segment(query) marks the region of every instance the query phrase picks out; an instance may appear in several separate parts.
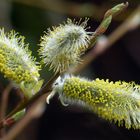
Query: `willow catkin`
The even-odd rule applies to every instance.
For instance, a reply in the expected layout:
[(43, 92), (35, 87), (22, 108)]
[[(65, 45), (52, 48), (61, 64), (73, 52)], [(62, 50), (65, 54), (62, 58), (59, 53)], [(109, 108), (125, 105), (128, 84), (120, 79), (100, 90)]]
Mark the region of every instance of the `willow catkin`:
[(4, 74), (4, 76), (12, 81), (18, 86), (20, 87), (25, 91), (27, 87), (27, 91), (30, 92), (29, 89), (31, 90), (36, 87), (32, 87), (34, 86), (39, 83), (39, 84), (37, 87), (41, 86), (41, 83), (43, 82), (39, 82), (40, 75), (39, 73), (40, 67), (32, 56), (31, 55), (31, 51), (29, 51), (28, 46), (28, 44), (25, 44), (24, 41), (24, 37), (19, 35), (13, 31), (9, 32), (11, 33), (6, 33), (5, 34), (4, 29), (0, 29), (0, 72)]
[(81, 55), (88, 47), (89, 42), (91, 33), (86, 31), (87, 22), (87, 18), (84, 22), (80, 23), (80, 20), (79, 22), (75, 22), (69, 19), (68, 19), (66, 23), (62, 24), (61, 24), (57, 27), (53, 27), (53, 30), (48, 30), (48, 31), (41, 39), (39, 54), (41, 55), (43, 63), (50, 66), (50, 69), (52, 69), (56, 72), (62, 72), (67, 71), (70, 65), (74, 65), (78, 63), (80, 61), (80, 57)]
[(77, 77), (65, 77), (65, 78), (60, 80), (60, 79), (55, 82), (53, 86), (54, 91), (58, 93), (60, 99), (63, 104), (76, 104), (87, 107), (89, 109), (95, 113), (96, 113), (101, 117), (107, 120), (117, 122), (119, 126), (120, 125), (125, 125), (126, 128), (131, 128), (132, 126), (135, 130), (140, 128), (140, 86), (133, 83), (120, 82), (120, 81), (113, 83), (115, 82), (109, 82), (109, 80), (102, 80), (96, 79), (92, 81)]

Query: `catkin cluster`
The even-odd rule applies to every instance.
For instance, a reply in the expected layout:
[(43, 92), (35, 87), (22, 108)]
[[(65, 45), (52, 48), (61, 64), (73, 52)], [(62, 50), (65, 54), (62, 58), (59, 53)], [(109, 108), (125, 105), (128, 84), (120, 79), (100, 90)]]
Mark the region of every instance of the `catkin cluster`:
[[(72, 104), (77, 104), (86, 107), (103, 118), (107, 120), (116, 122), (120, 125), (125, 125), (126, 128), (130, 128), (132, 127), (136, 129), (140, 128), (140, 86), (133, 83), (119, 82), (109, 82), (109, 80), (104, 80), (96, 79), (92, 81), (87, 80), (83, 78), (76, 77), (67, 75), (63, 78), (58, 78), (52, 87), (53, 91), (47, 98), (47, 103), (57, 93), (59, 94), (59, 98), (63, 105)], [(75, 65), (80, 61), (80, 57), (88, 48), (90, 41), (90, 32), (86, 32), (87, 26), (87, 20), (81, 23), (72, 21), (69, 18), (65, 24), (61, 24), (57, 27), (53, 27), (53, 30), (50, 30), (42, 37), (40, 45), (39, 53), (42, 59), (42, 62), (47, 65), (57, 73), (62, 73), (67, 71), (71, 65)], [(40, 79), (40, 75), (39, 73), (40, 67), (32, 56), (30, 50), (29, 52), (28, 46), (24, 42), (24, 37), (18, 35), (13, 31), (9, 33), (4, 33), (4, 29), (0, 29), (0, 70), (4, 75), (6, 77), (15, 82), (22, 90), (25, 94), (26, 97), (30, 97), (39, 91), (43, 83)]]

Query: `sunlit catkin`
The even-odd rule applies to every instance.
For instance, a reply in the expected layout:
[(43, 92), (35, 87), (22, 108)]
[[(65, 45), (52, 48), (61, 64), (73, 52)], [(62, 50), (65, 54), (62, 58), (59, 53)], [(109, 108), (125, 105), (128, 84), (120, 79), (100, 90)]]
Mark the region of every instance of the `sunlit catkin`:
[(50, 69), (52, 69), (56, 72), (62, 72), (67, 71), (70, 65), (74, 65), (78, 63), (80, 61), (80, 57), (81, 55), (88, 47), (89, 42), (90, 38), (90, 33), (86, 31), (87, 22), (87, 18), (84, 22), (80, 23), (81, 22), (75, 22), (69, 19), (68, 19), (66, 23), (62, 24), (61, 24), (57, 27), (53, 27), (53, 30), (48, 30), (48, 33), (41, 38), (41, 44), (40, 42), (41, 49), (40, 47), (39, 54), (41, 55), (43, 63), (50, 66)]
[(109, 82), (109, 80), (105, 80), (107, 81), (97, 79), (93, 81), (91, 81), (84, 79), (76, 77), (66, 77), (66, 78), (58, 80), (54, 83), (53, 87), (55, 92), (59, 93), (59, 97), (62, 103), (67, 104), (74, 104), (83, 105), (99, 115), (101, 117), (107, 120), (117, 122), (119, 126), (123, 125), (127, 128), (131, 128), (132, 126), (135, 130), (140, 128), (140, 86), (133, 83), (120, 82)]
[(40, 76), (39, 73), (39, 69), (40, 69), (38, 65), (36, 65), (35, 59), (31, 56), (31, 52), (28, 49), (28, 44), (27, 46), (24, 42), (24, 37), (20, 36), (13, 31), (12, 31), (9, 33), (4, 33), (4, 29), (0, 29), (0, 72), (4, 74), (4, 76), (11, 80), (18, 85), (24, 87), (26, 84), (26, 87), (28, 87), (32, 84), (34, 84), (38, 82)]

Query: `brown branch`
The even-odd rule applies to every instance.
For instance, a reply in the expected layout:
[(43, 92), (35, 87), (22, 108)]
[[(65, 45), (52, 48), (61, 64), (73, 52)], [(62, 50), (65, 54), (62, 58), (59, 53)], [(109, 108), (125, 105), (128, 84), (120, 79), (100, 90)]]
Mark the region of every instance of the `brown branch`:
[(8, 118), (15, 114), (17, 112), (28, 106), (29, 106), (35, 101), (42, 95), (46, 93), (51, 91), (51, 89), (53, 82), (57, 79), (60, 74), (58, 73), (53, 76), (52, 77), (41, 89), (38, 93), (37, 93), (29, 100), (25, 100), (20, 104), (10, 113), (5, 117)]
[(1, 139), (4, 140), (11, 140), (17, 137), (17, 136), (30, 122), (34, 119), (36, 119), (40, 117), (44, 111), (45, 109), (45, 100), (47, 95), (45, 94), (43, 95), (34, 103), (33, 104), (29, 109), (25, 116), (18, 122), (17, 121), (17, 125), (16, 123), (14, 127), (13, 125), (13, 128), (8, 132), (6, 136)]
[[(8, 103), (8, 100), (9, 94), (12, 88), (12, 84), (10, 83), (5, 89), (2, 94), (1, 105), (0, 116), (0, 120), (1, 120), (5, 117)], [(5, 129), (1, 130), (1, 135), (2, 137), (5, 133), (5, 130), (3, 130)]]
[[(24, 102), (21, 104), (13, 111), (3, 120), (0, 123), (0, 128), (3, 128), (5, 125), (5, 120), (11, 117), (12, 115), (26, 107), (30, 105), (30, 106), (32, 107), (30, 109), (29, 110), (23, 118), (18, 124), (14, 126), (12, 130), (3, 138), (5, 139), (9, 139), (9, 140), (13, 139), (16, 135), (22, 131), (25, 127), (32, 119), (37, 117), (41, 115), (43, 111), (41, 112), (37, 112), (38, 110), (36, 112), (36, 108), (39, 109), (41, 105), (42, 107), (44, 103), (45, 103), (47, 95), (49, 94), (49, 91), (51, 91), (51, 87), (53, 83), (57, 78), (60, 74), (58, 73), (54, 75), (43, 87), (33, 98), (29, 101)], [(33, 104), (32, 106), (31, 105), (32, 104)], [(7, 124), (6, 125), (7, 127)]]

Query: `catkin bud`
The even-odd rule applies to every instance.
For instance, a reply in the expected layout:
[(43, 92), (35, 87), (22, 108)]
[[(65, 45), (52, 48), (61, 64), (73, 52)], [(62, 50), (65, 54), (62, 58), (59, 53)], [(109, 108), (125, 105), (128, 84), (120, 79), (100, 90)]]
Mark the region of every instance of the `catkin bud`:
[(26, 87), (29, 89), (28, 87), (32, 88), (34, 88), (30, 86), (33, 85), (31, 86), (35, 85), (39, 80), (39, 76), (40, 78), (39, 72), (40, 66), (36, 65), (35, 58), (34, 59), (31, 55), (31, 53), (28, 49), (28, 44), (27, 46), (24, 42), (24, 37), (20, 36), (13, 31), (12, 31), (9, 33), (4, 33), (4, 29), (0, 29), (0, 73), (1, 71), (4, 75), (6, 77), (14, 82), (18, 85), (21, 86), (22, 84), (22, 88)]
[(126, 128), (131, 128), (132, 126), (135, 130), (140, 128), (140, 86), (133, 83), (120, 82), (116, 82), (114, 83), (107, 80), (106, 81), (97, 79), (93, 81), (90, 81), (85, 79), (74, 77), (65, 77), (67, 78), (57, 80), (54, 84), (53, 87), (54, 91), (59, 93), (59, 97), (63, 104), (76, 104), (84, 106), (88, 108), (99, 115), (101, 117), (107, 120), (117, 122), (118, 122), (119, 127), (121, 125), (125, 125)]
[(87, 32), (86, 29), (87, 24), (87, 20), (81, 23), (79, 22), (73, 22), (72, 20), (68, 19), (66, 23), (63, 25), (61, 24), (57, 27), (53, 27), (53, 31), (49, 30), (48, 33), (41, 38), (41, 44), (40, 42), (41, 49), (40, 47), (39, 53), (42, 57), (42, 62), (50, 66), (50, 69), (52, 69), (56, 72), (62, 72), (67, 71), (70, 65), (74, 65), (78, 63), (80, 60), (80, 56), (88, 47), (89, 42), (90, 38), (90, 32)]

